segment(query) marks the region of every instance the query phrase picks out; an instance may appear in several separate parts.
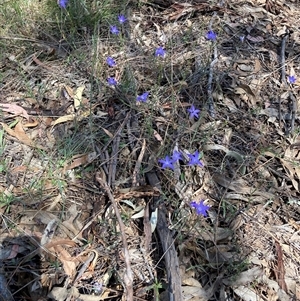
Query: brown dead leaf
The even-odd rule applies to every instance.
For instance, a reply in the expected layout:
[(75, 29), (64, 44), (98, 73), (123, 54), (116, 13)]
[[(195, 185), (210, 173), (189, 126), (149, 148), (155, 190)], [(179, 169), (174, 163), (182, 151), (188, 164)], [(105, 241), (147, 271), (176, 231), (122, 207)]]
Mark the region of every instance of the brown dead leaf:
[(295, 177), (295, 170), (293, 164), (286, 160), (280, 158), (280, 160), (282, 164), (287, 171), (289, 178), (291, 181), (293, 185), (297, 192), (298, 190), (299, 192), (299, 182)]
[(91, 163), (97, 155), (96, 152), (93, 152), (84, 154), (77, 155), (75, 156), (71, 159), (72, 163), (67, 163), (64, 167), (63, 172), (64, 170), (64, 173), (69, 170), (73, 169), (79, 166), (85, 165)]
[(69, 276), (71, 280), (73, 280), (76, 274), (76, 264), (73, 260), (72, 257), (66, 249), (59, 245), (58, 245), (54, 247), (58, 255), (59, 260), (62, 262), (65, 273)]
[[(192, 300), (192, 299), (200, 301), (206, 301), (209, 299), (209, 295), (206, 291), (206, 290), (200, 287), (194, 286), (183, 286), (182, 289), (183, 300)], [(197, 299), (194, 299), (195, 298)]]
[(78, 110), (80, 108), (82, 101), (82, 95), (83, 91), (85, 88), (85, 86), (81, 86), (77, 88), (74, 95), (73, 100), (74, 98), (74, 106), (75, 110)]
[(25, 132), (21, 123), (19, 122), (18, 122), (15, 127), (14, 130), (4, 123), (0, 123), (8, 134), (16, 138), (22, 143), (29, 146), (34, 147), (45, 150), (45, 148), (44, 147), (34, 143), (33, 140), (30, 139)]
[(154, 135), (157, 140), (158, 141), (162, 143), (160, 144), (164, 144), (162, 142), (163, 140), (160, 134), (159, 134), (155, 129), (153, 133)]
[(234, 93), (238, 95), (240, 99), (241, 99), (247, 103), (247, 104), (252, 106), (256, 106), (256, 99), (255, 94), (254, 94), (249, 86), (244, 84), (240, 84), (239, 86), (234, 89)]
[(275, 195), (271, 193), (257, 190), (257, 188), (248, 186), (246, 182), (242, 179), (241, 178), (233, 180), (234, 179), (230, 179), (224, 175), (222, 174), (216, 173), (212, 175), (213, 180), (220, 185), (231, 190), (241, 194), (260, 196), (266, 199), (274, 199)]
[(255, 37), (248, 34), (246, 37), (248, 40), (254, 43), (259, 43), (264, 41), (264, 38), (260, 36), (257, 36)]
[[(80, 121), (92, 114), (94, 108), (95, 108), (100, 104), (96, 103), (92, 108), (82, 111), (81, 111), (77, 114), (73, 114), (67, 115), (60, 117), (51, 123), (53, 129), (54, 126), (61, 123), (74, 120), (75, 118), (79, 121)], [(98, 117), (102, 117), (108, 115), (108, 113), (100, 111), (98, 111), (97, 114)]]
[(64, 88), (68, 95), (69, 96), (72, 98), (74, 98), (74, 93), (72, 88), (67, 85), (65, 85)]
[(275, 246), (277, 258), (277, 267), (274, 268), (274, 271), (277, 283), (278, 283), (280, 288), (286, 292), (288, 292), (287, 286), (285, 280), (285, 268), (283, 258), (283, 253), (282, 248), (278, 241), (275, 241)]
[(101, 127), (104, 132), (112, 139), (114, 138), (114, 136), (111, 132), (106, 129), (102, 127)]
[[(73, 247), (77, 246), (75, 245), (77, 244), (73, 241), (69, 239), (58, 239), (47, 243), (45, 246), (45, 248), (52, 248), (57, 246), (66, 245)], [(71, 257), (69, 257), (65, 259), (71, 260)]]
[(74, 120), (76, 116), (76, 114), (69, 114), (71, 115), (67, 115), (60, 117), (51, 123), (52, 127), (53, 127), (58, 124), (63, 123), (65, 122)]
[(11, 249), (11, 253), (7, 259), (11, 259), (16, 257), (18, 255), (19, 251), (19, 245), (15, 244), (14, 244)]
[(256, 266), (252, 268), (240, 273), (238, 278), (234, 280), (230, 279), (232, 278), (227, 278), (223, 279), (223, 283), (226, 285), (235, 286), (240, 286), (250, 283), (256, 279), (257, 279), (263, 275), (263, 271), (262, 267), (258, 266)]
[(28, 128), (36, 127), (39, 123), (38, 122), (36, 119), (31, 119), (33, 120), (29, 120), (31, 121), (23, 125), (23, 127)]
[(0, 104), (0, 110), (7, 112), (8, 112), (17, 116), (21, 116), (29, 120), (29, 117), (27, 111), (20, 106), (14, 103), (10, 103), (12, 104)]
[(16, 174), (20, 172), (25, 172), (28, 168), (28, 166), (26, 166), (20, 165), (22, 166), (17, 166), (11, 169), (11, 174)]

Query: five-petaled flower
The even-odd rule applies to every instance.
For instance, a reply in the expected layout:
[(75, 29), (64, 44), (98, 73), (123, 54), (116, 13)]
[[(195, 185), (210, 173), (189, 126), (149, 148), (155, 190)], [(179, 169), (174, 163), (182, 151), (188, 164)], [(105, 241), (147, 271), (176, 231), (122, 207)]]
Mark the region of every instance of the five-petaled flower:
[(68, 0), (59, 0), (58, 3), (58, 4), (61, 8), (65, 9), (68, 3)]
[(158, 57), (160, 56), (163, 57), (165, 56), (166, 52), (163, 48), (164, 47), (159, 46), (161, 47), (158, 47), (155, 51), (155, 56)]
[(189, 160), (188, 165), (190, 166), (194, 166), (199, 165), (197, 166), (203, 167), (204, 165), (202, 161), (200, 160), (199, 159), (199, 155), (200, 155), (198, 151), (197, 152), (196, 150), (194, 154), (188, 154)]
[(106, 61), (109, 66), (111, 67), (116, 66), (116, 63), (112, 57), (107, 57)]
[(289, 83), (294, 84), (296, 81), (296, 77), (293, 75), (289, 76), (288, 75), (288, 79)]
[(125, 16), (123, 15), (119, 15), (118, 18), (119, 23), (122, 24), (126, 22), (127, 20)]
[(196, 209), (196, 213), (199, 215), (203, 215), (201, 216), (205, 217), (207, 216), (207, 212), (210, 208), (210, 206), (204, 204), (204, 200), (201, 200), (200, 203), (198, 203), (194, 201), (193, 200), (190, 204), (191, 207)]
[(167, 156), (163, 159), (159, 159), (158, 162), (162, 164), (162, 169), (170, 168), (170, 169), (174, 170), (173, 160), (168, 156)]
[(144, 92), (143, 94), (139, 95), (138, 95), (136, 100), (140, 102), (146, 102), (149, 95), (149, 92)]
[(174, 151), (172, 157), (172, 159), (173, 163), (178, 162), (176, 161), (182, 160), (182, 156), (180, 152), (178, 151)]
[(190, 117), (191, 119), (195, 117), (197, 118), (199, 117), (198, 113), (199, 115), (200, 110), (195, 108), (195, 106), (193, 105), (188, 109), (186, 110), (190, 113)]
[(210, 30), (209, 30), (206, 35), (206, 39), (210, 40), (215, 41), (217, 37), (217, 35), (214, 31)]
[(110, 29), (111, 33), (116, 35), (119, 34), (119, 30), (118, 30), (117, 26), (113, 25), (109, 27), (111, 28)]
[(115, 78), (113, 77), (109, 77), (107, 80), (108, 84), (112, 86), (116, 86), (117, 84), (117, 82)]

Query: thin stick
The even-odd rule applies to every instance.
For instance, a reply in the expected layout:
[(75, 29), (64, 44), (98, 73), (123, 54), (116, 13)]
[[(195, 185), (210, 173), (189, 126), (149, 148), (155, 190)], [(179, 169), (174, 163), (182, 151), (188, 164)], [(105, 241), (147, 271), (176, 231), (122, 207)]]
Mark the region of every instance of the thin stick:
[(142, 149), (141, 150), (136, 163), (133, 173), (133, 178), (132, 185), (134, 186), (138, 186), (138, 183), (137, 176), (139, 172), (143, 158), (145, 153), (146, 145), (146, 141), (147, 140), (143, 139)]
[(289, 133), (293, 133), (295, 125), (295, 120), (297, 107), (296, 104), (296, 99), (292, 92), (289, 93), (289, 98), (292, 102), (291, 107), (291, 119), (290, 128), (288, 132)]
[[(288, 35), (286, 34), (283, 38), (281, 43), (280, 58), (281, 79), (281, 83), (285, 86), (287, 85), (286, 78), (285, 61), (285, 54), (286, 42)], [(281, 111), (281, 97), (279, 94), (278, 98), (279, 106), (279, 127), (281, 127), (282, 112)]]
[(127, 126), (128, 137), (130, 148), (131, 146), (131, 150), (135, 149), (134, 148), (134, 142), (131, 126), (131, 121), (129, 118), (127, 121), (126, 127)]
[[(213, 50), (214, 54), (213, 56), (213, 60), (210, 65), (209, 69), (208, 84), (207, 90), (208, 96), (208, 111), (209, 115), (213, 118), (215, 118), (215, 112), (213, 99), (212, 94), (212, 89), (213, 73), (214, 65), (217, 63), (218, 59), (216, 43), (214, 43)], [(217, 16), (216, 12), (214, 12), (209, 24), (209, 29), (212, 30), (212, 27), (214, 20)]]
[(215, 112), (213, 98), (212, 93), (212, 89), (213, 73), (214, 65), (218, 62), (218, 58), (217, 49), (216, 45), (214, 45), (214, 54), (213, 61), (211, 62), (209, 70), (208, 85), (207, 91), (208, 95), (208, 110), (209, 114), (213, 119), (215, 116)]
[(118, 209), (117, 203), (114, 198), (110, 189), (106, 182), (105, 182), (100, 178), (99, 174), (96, 174), (96, 179), (105, 191), (107, 194), (112, 204), (120, 227), (121, 236), (124, 249), (124, 256), (125, 266), (126, 270), (124, 276), (124, 280), (126, 295), (126, 300), (129, 301), (133, 301), (133, 274), (130, 263), (130, 258), (128, 248), (127, 240), (126, 240), (124, 223), (123, 222), (120, 213)]
[(286, 82), (286, 78), (285, 61), (285, 55), (286, 41), (288, 37), (287, 33), (283, 38), (282, 41), (281, 46), (280, 57), (280, 61), (281, 77), (281, 81), (284, 85), (288, 84)]
[(118, 156), (118, 151), (120, 143), (120, 133), (119, 133), (113, 142), (112, 151), (111, 157), (109, 165), (108, 184), (109, 187), (111, 185), (113, 188), (115, 184), (115, 182), (116, 169)]

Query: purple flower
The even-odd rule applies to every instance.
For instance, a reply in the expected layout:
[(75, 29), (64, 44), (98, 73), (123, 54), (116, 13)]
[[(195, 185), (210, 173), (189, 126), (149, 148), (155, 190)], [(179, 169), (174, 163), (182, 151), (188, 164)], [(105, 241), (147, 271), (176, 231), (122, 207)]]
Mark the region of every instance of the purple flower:
[(112, 86), (116, 86), (117, 84), (117, 82), (115, 78), (113, 77), (109, 77), (107, 80), (108, 84)]
[(217, 37), (217, 35), (214, 31), (210, 30), (209, 30), (206, 35), (206, 39), (210, 40), (215, 41)]
[(126, 22), (127, 20), (125, 16), (123, 15), (119, 15), (118, 18), (119, 23), (122, 24)]
[(59, 0), (58, 3), (58, 4), (61, 8), (66, 9), (66, 7), (68, 3), (69, 0)]
[(157, 57), (162, 56), (160, 57), (164, 57), (166, 53), (166, 52), (161, 46), (159, 47), (155, 50), (155, 56)]
[(172, 159), (173, 163), (178, 161), (181, 160), (182, 160), (182, 156), (180, 152), (178, 151), (174, 151), (172, 157)]
[(111, 27), (110, 25), (110, 30), (112, 34), (118, 35), (119, 34), (119, 30), (118, 30), (117, 26), (112, 25)]
[(201, 216), (205, 217), (207, 216), (207, 212), (210, 208), (210, 206), (204, 204), (204, 200), (201, 200), (200, 203), (198, 203), (194, 201), (193, 200), (190, 204), (191, 207), (196, 209), (196, 213), (199, 215), (203, 215)]
[(245, 38), (244, 34), (243, 36), (240, 36), (239, 38), (242, 43), (244, 42)]
[(149, 92), (144, 92), (143, 94), (139, 95), (138, 95), (136, 100), (140, 102), (146, 102), (149, 95)]
[(198, 118), (199, 118), (199, 115), (198, 115), (200, 111), (200, 110), (195, 108), (193, 104), (189, 109), (186, 110), (190, 113), (190, 117), (191, 119), (195, 117)]
[(103, 288), (103, 287), (102, 283), (96, 282), (93, 284), (94, 293), (99, 294), (100, 294)]
[(112, 57), (107, 57), (106, 61), (109, 66), (111, 67), (116, 66), (116, 63)]
[(294, 84), (296, 82), (296, 78), (293, 74), (292, 76), (288, 76), (288, 79), (289, 83)]
[(200, 155), (198, 151), (194, 151), (196, 152), (193, 154), (188, 154), (189, 159), (190, 159), (188, 163), (189, 166), (194, 166), (198, 165), (198, 166), (202, 167), (204, 166), (202, 161), (200, 160), (199, 159), (199, 155)]
[(158, 162), (162, 164), (162, 169), (170, 168), (170, 169), (174, 170), (173, 161), (169, 156), (166, 156), (165, 159), (159, 159)]

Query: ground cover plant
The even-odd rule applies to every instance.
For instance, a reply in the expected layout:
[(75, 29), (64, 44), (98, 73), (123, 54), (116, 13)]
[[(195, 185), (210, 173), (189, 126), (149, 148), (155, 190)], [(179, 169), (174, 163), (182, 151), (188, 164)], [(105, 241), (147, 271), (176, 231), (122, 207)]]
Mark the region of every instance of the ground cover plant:
[(295, 1), (266, 0), (230, 1), (131, 1), (43, 0), (39, 1), (12, 0), (1, 3), (0, 18), (0, 80), (0, 209), (1, 215), (0, 300), (270, 300), (300, 300), (299, 279), (299, 181), (300, 177), (299, 148), (299, 24), (300, 9)]

